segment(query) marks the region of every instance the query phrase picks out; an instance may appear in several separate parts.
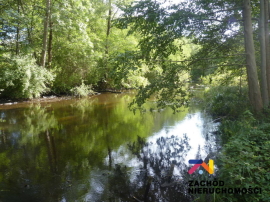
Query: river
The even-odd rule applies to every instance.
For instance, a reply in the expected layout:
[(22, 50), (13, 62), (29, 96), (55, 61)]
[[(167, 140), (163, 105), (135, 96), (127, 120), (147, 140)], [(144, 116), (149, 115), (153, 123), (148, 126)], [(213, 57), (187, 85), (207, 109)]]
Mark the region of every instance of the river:
[(26, 103), (19, 103), (8, 106), (0, 105), (0, 202), (7, 202), (52, 202), (87, 201), (91, 202), (114, 201), (149, 201), (158, 202), (191, 201), (195, 198), (187, 193), (187, 180), (191, 177), (195, 179), (210, 175), (202, 169), (189, 176), (187, 172), (192, 165), (188, 164), (188, 159), (204, 159), (215, 158), (214, 154), (217, 149), (216, 138), (213, 132), (217, 129), (217, 125), (207, 116), (195, 107), (185, 108), (180, 112), (174, 115), (170, 109), (142, 113), (138, 112), (134, 113), (128, 110), (128, 105), (132, 100), (134, 93), (129, 92), (121, 94), (107, 93), (84, 99), (72, 99)]

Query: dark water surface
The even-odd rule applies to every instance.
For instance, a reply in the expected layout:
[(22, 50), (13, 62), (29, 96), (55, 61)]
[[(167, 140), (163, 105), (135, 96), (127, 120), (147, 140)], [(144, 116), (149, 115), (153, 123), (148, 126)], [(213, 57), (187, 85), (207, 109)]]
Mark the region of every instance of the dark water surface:
[[(132, 101), (133, 94), (126, 93), (124, 94), (102, 94), (92, 98), (82, 99), (73, 99), (47, 103), (19, 104), (8, 106), (0, 105), (0, 202), (7, 202), (34, 201), (43, 202), (89, 201), (93, 202), (110, 201), (151, 201), (155, 202), (192, 201), (192, 196), (187, 195), (186, 188), (187, 172), (190, 167), (187, 160), (199, 158), (213, 158), (213, 154), (216, 150), (215, 138), (211, 133), (216, 127), (210, 119), (197, 110), (185, 109), (180, 113), (173, 115), (171, 110), (167, 109), (160, 112), (133, 113), (127, 109), (128, 103)], [(193, 175), (193, 177), (199, 176), (197, 171)]]

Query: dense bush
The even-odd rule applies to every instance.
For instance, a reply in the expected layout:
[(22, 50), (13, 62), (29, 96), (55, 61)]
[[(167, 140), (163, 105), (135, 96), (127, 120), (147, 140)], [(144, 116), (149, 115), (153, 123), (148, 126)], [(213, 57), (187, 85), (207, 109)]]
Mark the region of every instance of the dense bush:
[(237, 201), (245, 202), (254, 201), (270, 201), (270, 174), (269, 170), (270, 164), (270, 128), (269, 111), (264, 111), (264, 114), (255, 117), (251, 112), (248, 103), (246, 90), (243, 90), (241, 95), (237, 87), (216, 87), (205, 92), (205, 107), (213, 116), (223, 116), (219, 129), (218, 135), (220, 136), (222, 148), (217, 158), (216, 164), (218, 167), (218, 176), (219, 180), (224, 181), (227, 188), (262, 188), (262, 194), (224, 194), (220, 196), (223, 198), (218, 201), (230, 202)]
[(237, 86), (216, 86), (218, 87), (213, 87), (209, 89), (205, 92), (204, 107), (206, 111), (215, 117), (225, 117), (234, 119), (236, 118), (245, 111), (249, 108), (248, 94), (246, 88), (241, 88), (241, 89)]
[(241, 188), (257, 187), (262, 189), (262, 194), (227, 195), (225, 201), (266, 201), (264, 202), (270, 201), (270, 174), (269, 170), (270, 164), (270, 123), (264, 122), (263, 121), (259, 122), (255, 119), (253, 119), (251, 113), (246, 113), (236, 121), (228, 121), (228, 119), (224, 125), (222, 123), (221, 132), (223, 139), (225, 139), (222, 151), (218, 159), (220, 178), (221, 179), (226, 182), (226, 186), (230, 187)]
[(49, 90), (48, 85), (50, 85), (54, 78), (53, 74), (49, 71), (37, 65), (35, 61), (32, 57), (28, 56), (18, 56), (13, 58), (3, 58), (0, 63), (0, 81), (1, 97), (22, 98), (33, 98), (40, 97), (41, 94)]
[(71, 89), (71, 92), (74, 96), (79, 97), (87, 97), (89, 95), (95, 94), (94, 93), (93, 89), (92, 91), (92, 86), (90, 85), (83, 84), (85, 83), (83, 81), (82, 84), (79, 86), (77, 86)]

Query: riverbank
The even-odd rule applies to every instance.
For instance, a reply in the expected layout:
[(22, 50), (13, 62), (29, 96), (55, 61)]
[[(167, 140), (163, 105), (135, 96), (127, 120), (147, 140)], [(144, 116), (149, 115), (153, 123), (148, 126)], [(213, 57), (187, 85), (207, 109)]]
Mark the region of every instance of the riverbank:
[(29, 103), (46, 102), (54, 102), (58, 101), (71, 99), (75, 97), (71, 96), (55, 96), (51, 95), (53, 96), (44, 96), (40, 98), (26, 99), (0, 99), (0, 105), (7, 106), (8, 106), (21, 103)]
[[(6, 105), (6, 106), (20, 103), (45, 102), (51, 102), (65, 100), (66, 100), (79, 97), (77, 96), (65, 94), (61, 95), (54, 93), (50, 93), (46, 95), (44, 95), (38, 98), (27, 99), (5, 98), (0, 98), (0, 105)], [(105, 89), (103, 90), (95, 90), (93, 93), (93, 94), (86, 96), (89, 97), (93, 97), (102, 93), (111, 93), (120, 94), (130, 90), (135, 90), (133, 89), (119, 90), (109, 89)]]
[[(219, 201), (239, 201), (243, 202), (256, 201), (261, 201), (266, 202), (270, 201), (270, 174), (269, 170), (270, 164), (270, 117), (269, 119), (270, 109), (265, 109), (261, 114), (253, 114), (248, 102), (247, 94), (239, 91), (239, 88), (235, 87), (216, 87), (205, 93), (205, 109), (215, 118), (220, 118), (220, 126), (217, 134), (221, 140), (222, 149), (215, 162), (218, 168), (218, 179), (226, 183), (222, 188), (234, 188), (243, 190), (247, 193), (237, 194), (224, 193), (219, 195)], [(262, 190), (258, 193), (252, 193), (247, 190), (253, 190), (256, 188)]]

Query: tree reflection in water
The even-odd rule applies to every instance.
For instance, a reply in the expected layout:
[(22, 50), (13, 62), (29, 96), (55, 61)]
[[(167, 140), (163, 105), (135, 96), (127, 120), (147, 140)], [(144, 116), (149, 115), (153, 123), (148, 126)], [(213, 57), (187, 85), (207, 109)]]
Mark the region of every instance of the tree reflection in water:
[[(135, 115), (127, 110), (127, 103), (133, 98), (127, 94), (115, 95), (99, 95), (95, 99), (68, 100), (64, 102), (43, 104), (22, 104), (10, 109), (0, 109), (0, 201), (16, 202), (21, 201), (87, 201), (91, 202), (124, 201), (173, 201), (192, 201), (192, 196), (188, 196), (186, 183), (190, 177), (198, 180), (208, 176), (199, 175), (198, 172), (191, 175), (187, 174), (188, 169), (186, 164), (188, 159), (196, 157), (197, 145), (201, 145), (199, 156), (205, 157), (215, 151), (215, 138), (208, 134), (208, 129), (202, 131), (204, 121), (209, 122), (197, 112), (185, 118), (188, 113), (187, 109), (181, 113), (172, 116), (171, 111), (165, 110), (160, 113), (144, 113)], [(188, 134), (183, 136), (179, 132)]]
[(136, 156), (139, 161), (141, 166), (137, 172), (129, 173), (129, 169), (125, 166), (116, 165), (111, 176), (109, 178), (109, 182), (111, 190), (111, 195), (109, 201), (114, 201), (118, 199), (122, 201), (156, 201), (168, 202), (191, 201), (191, 197), (187, 193), (187, 186), (186, 182), (187, 172), (187, 166), (185, 163), (185, 157), (190, 149), (187, 136), (185, 135), (179, 141), (178, 137), (172, 136), (169, 138), (162, 137), (156, 140), (157, 147), (154, 151), (151, 143), (147, 143), (146, 140), (138, 136), (137, 142), (127, 145), (132, 154)]

